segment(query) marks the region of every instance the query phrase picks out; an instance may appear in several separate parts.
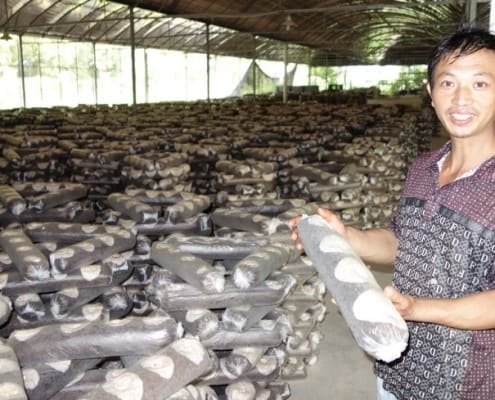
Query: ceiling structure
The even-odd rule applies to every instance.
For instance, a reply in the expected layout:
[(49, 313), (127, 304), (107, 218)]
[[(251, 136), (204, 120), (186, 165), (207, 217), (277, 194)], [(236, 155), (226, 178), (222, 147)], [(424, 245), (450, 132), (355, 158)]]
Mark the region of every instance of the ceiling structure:
[(134, 43), (136, 47), (169, 49), (240, 57), (282, 60), (287, 56), (287, 61), (331, 66), (377, 64), (414, 65), (427, 63), (433, 48), (441, 37), (464, 24), (488, 27), (491, 2), (480, 0), (350, 0), (345, 1), (325, 0), (123, 0), (116, 1), (98, 0), (0, 0), (0, 35), (7, 39), (11, 34), (28, 35), (32, 34), (81, 41), (100, 42), (127, 45)]

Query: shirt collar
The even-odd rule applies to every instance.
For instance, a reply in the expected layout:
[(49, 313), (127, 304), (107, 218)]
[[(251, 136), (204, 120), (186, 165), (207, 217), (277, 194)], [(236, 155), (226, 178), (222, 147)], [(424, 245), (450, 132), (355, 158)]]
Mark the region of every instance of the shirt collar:
[[(430, 169), (432, 169), (437, 173), (439, 173), (447, 155), (451, 152), (452, 145), (450, 140), (440, 148), (432, 153), (432, 156), (430, 160)], [(491, 180), (495, 180), (495, 173), (493, 165), (495, 164), (495, 157), (492, 157), (466, 173), (456, 179), (476, 174), (479, 171), (483, 175), (479, 175)]]

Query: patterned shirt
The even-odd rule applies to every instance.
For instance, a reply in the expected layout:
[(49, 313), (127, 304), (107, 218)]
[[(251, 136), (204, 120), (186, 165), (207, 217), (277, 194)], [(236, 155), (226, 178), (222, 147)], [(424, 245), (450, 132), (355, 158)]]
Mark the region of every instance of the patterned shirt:
[[(399, 242), (393, 277), (394, 286), (402, 292), (416, 297), (433, 298), (455, 298), (495, 288), (495, 156), (484, 162), (472, 174), (439, 187), (439, 169), (437, 164), (451, 149), (450, 142), (440, 149), (426, 154), (417, 159), (409, 172), (397, 212), (391, 226)], [(495, 400), (495, 330), (485, 330), (473, 331), (456, 329), (436, 324), (408, 322), (410, 337), (408, 347), (400, 359), (388, 364), (379, 361), (375, 363), (375, 373), (384, 380), (384, 388), (401, 400)]]

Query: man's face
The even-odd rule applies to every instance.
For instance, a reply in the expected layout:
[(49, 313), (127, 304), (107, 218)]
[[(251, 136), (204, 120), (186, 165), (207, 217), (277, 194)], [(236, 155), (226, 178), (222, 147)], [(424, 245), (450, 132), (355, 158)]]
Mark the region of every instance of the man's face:
[(434, 87), (426, 86), (431, 96), (432, 102), (438, 117), (445, 128), (453, 138), (484, 137), (488, 135), (495, 135), (495, 51), (482, 50), (472, 54), (456, 58), (450, 57), (439, 62), (434, 71)]

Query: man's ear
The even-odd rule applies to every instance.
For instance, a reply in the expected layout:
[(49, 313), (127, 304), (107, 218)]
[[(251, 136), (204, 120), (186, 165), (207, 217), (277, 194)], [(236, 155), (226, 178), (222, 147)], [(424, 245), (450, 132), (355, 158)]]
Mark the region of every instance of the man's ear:
[(435, 107), (432, 99), (432, 91), (430, 83), (427, 83), (426, 85), (426, 89), (430, 97), (431, 101), (432, 108), (433, 107)]

